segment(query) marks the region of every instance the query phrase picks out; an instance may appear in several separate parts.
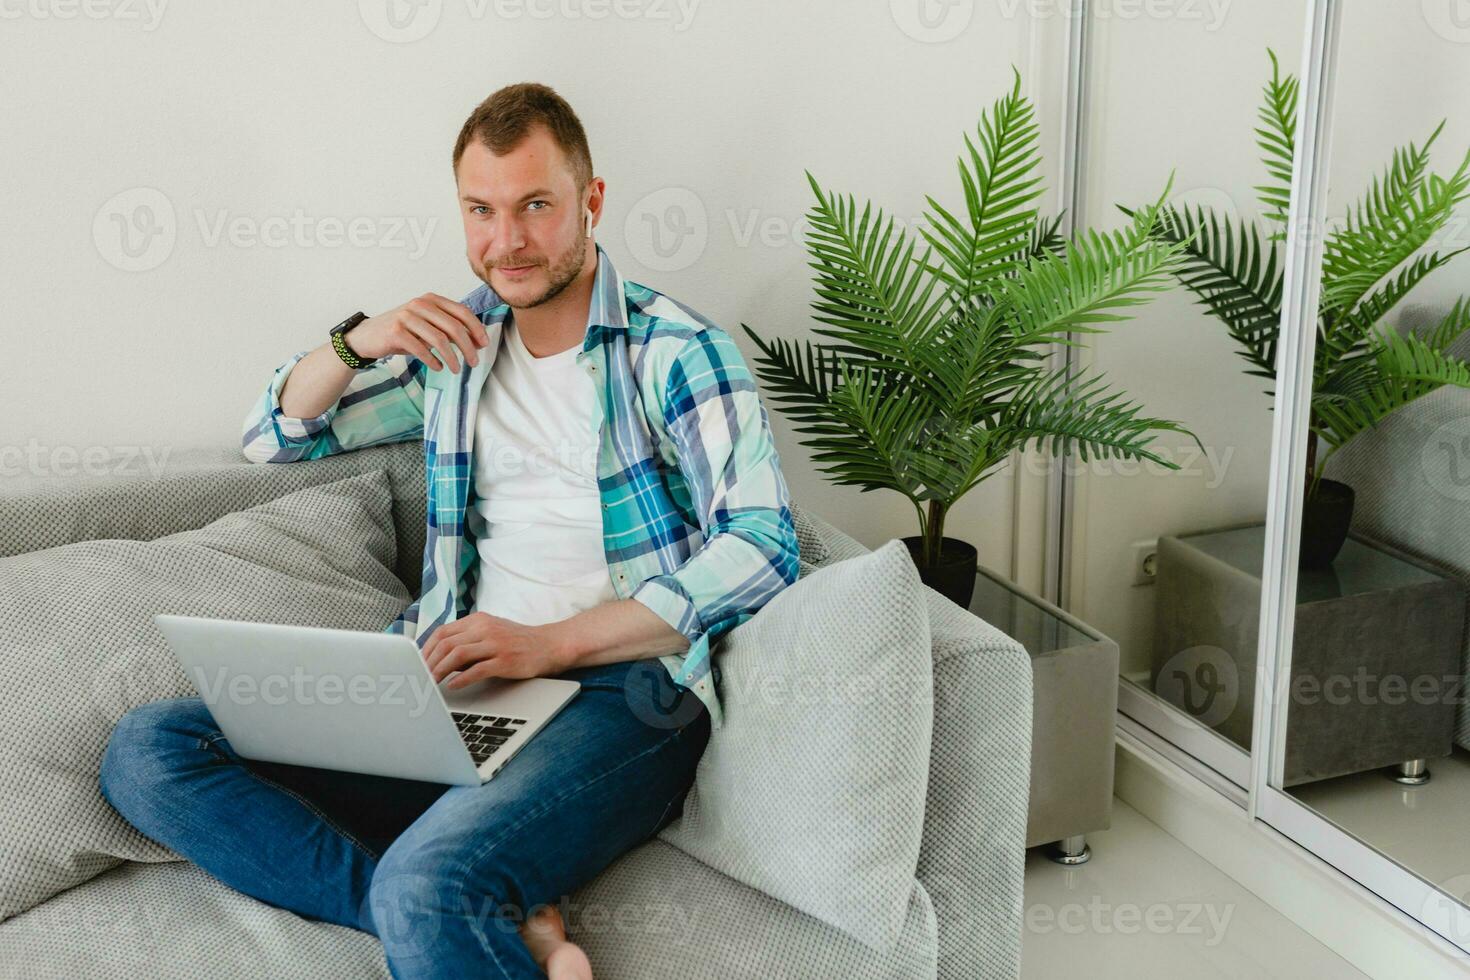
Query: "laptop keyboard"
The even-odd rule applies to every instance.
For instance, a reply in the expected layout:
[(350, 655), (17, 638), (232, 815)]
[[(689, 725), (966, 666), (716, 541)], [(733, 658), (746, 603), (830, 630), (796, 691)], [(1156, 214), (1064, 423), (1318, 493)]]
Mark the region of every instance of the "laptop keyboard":
[(519, 728), (527, 723), (526, 719), (501, 716), (476, 714), (450, 711), (461, 736), (469, 750), (476, 766), (480, 766), (496, 752), (500, 746), (516, 733)]

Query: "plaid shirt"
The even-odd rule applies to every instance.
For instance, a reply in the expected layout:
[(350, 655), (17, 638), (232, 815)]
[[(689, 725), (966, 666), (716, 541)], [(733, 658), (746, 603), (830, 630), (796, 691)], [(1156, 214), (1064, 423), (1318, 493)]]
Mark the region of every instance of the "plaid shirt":
[[(711, 643), (750, 617), (798, 576), (798, 547), (787, 488), (766, 413), (742, 354), (728, 333), (688, 308), (645, 286), (623, 280), (600, 245), (596, 246), (598, 264), (582, 350), (576, 358), (595, 386), (600, 419), (598, 472), (606, 558), (616, 596), (641, 602), (690, 641), (687, 652), (658, 657), (677, 684), (693, 690), (710, 710), (713, 728), (723, 723)], [(310, 351), (299, 352), (280, 367), (246, 419), (242, 439), (245, 457), (260, 463), (308, 460), (378, 444), (422, 438), (425, 446), (428, 524), (421, 595), (384, 631), (408, 635), (422, 647), (436, 627), (467, 614), (473, 607), (478, 568), (476, 540), (485, 525), (473, 503), (473, 439), (478, 398), (499, 347), (500, 331), (511, 309), (485, 284), (463, 301), (485, 326), (490, 341), (476, 366), (434, 371), (411, 355), (390, 355), (357, 372), (334, 407), (311, 419), (283, 415), (278, 398), (293, 365)]]

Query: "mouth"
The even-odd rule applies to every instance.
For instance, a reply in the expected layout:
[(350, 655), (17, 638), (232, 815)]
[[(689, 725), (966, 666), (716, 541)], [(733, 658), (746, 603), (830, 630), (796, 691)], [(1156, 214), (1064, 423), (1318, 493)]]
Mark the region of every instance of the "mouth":
[(527, 274), (537, 267), (534, 265), (524, 265), (526, 266), (506, 267), (497, 267), (496, 271), (511, 278), (518, 278)]

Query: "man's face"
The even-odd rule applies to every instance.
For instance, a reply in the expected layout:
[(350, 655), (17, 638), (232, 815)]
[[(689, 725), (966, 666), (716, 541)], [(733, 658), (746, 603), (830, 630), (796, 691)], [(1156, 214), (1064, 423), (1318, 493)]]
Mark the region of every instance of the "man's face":
[(508, 154), (498, 157), (479, 142), (470, 143), (461, 157), (456, 173), (467, 246), (467, 257), (473, 272), (514, 309), (532, 308), (554, 298), (576, 279), (586, 260), (584, 189), (578, 189), (565, 158), (547, 129), (537, 126)]

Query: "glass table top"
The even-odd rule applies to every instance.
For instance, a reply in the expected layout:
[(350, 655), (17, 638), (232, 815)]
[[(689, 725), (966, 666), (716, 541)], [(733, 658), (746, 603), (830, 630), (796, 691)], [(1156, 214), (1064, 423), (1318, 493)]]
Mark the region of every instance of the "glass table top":
[[(1323, 569), (1301, 569), (1298, 574), (1298, 603), (1313, 602), (1441, 581), (1442, 577), (1433, 572), (1409, 563), (1350, 536), (1331, 565)], [(1265, 525), (1259, 525), (1179, 536), (1191, 547), (1259, 580), (1263, 564)]]
[(1026, 596), (981, 572), (976, 577), (974, 593), (969, 606), (970, 611), (1017, 641), (1034, 657), (1095, 642), (1095, 638), (1072, 626)]

